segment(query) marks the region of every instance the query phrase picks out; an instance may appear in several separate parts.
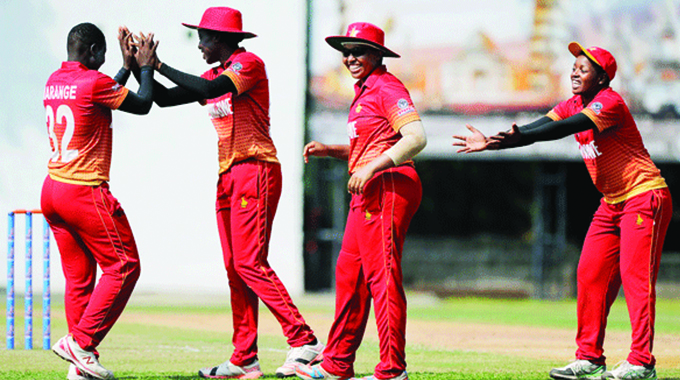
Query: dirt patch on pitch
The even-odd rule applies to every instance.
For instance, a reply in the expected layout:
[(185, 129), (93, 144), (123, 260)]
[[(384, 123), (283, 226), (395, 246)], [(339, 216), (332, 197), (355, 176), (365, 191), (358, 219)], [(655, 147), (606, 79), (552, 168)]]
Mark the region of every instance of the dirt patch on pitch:
[[(407, 344), (435, 350), (463, 351), (487, 353), (554, 361), (556, 365), (573, 360), (576, 347), (574, 342), (575, 331), (568, 329), (558, 329), (541, 327), (500, 325), (476, 323), (429, 321), (409, 319), (407, 329)], [(127, 310), (120, 319), (129, 322), (203, 331), (230, 332), (232, 324), (231, 316), (225, 305), (225, 312), (212, 314), (194, 313), (181, 313), (175, 314), (161, 313), (157, 315)], [(680, 336), (673, 334), (656, 334), (654, 351), (655, 355), (664, 368), (680, 368)], [(613, 331), (607, 334), (605, 345), (606, 354), (610, 363), (615, 363), (626, 358), (630, 344), (630, 333)], [(333, 311), (309, 312), (304, 304), (310, 301), (299, 303), (301, 309), (306, 310), (304, 316), (309, 324), (314, 328), (318, 336), (325, 338), (333, 318)], [(277, 336), (281, 336), (281, 327), (268, 310), (262, 305), (260, 315), (260, 334)], [(377, 342), (377, 334), (373, 318), (366, 332), (365, 343)], [(311, 303), (328, 302), (332, 305), (332, 301), (315, 299)]]

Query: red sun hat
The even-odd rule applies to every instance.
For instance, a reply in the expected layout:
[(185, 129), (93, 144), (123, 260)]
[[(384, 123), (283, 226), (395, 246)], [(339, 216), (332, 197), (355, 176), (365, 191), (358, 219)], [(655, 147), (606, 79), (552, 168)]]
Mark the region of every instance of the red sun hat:
[(577, 42), (571, 42), (568, 46), (569, 51), (577, 58), (582, 53), (606, 72), (610, 80), (613, 80), (617, 70), (617, 65), (616, 61), (610, 52), (604, 49), (594, 46), (587, 49)]
[(337, 50), (341, 51), (345, 50), (344, 44), (356, 44), (369, 46), (382, 52), (384, 57), (389, 57), (398, 58), (401, 56), (384, 46), (384, 39), (385, 35), (383, 30), (372, 24), (364, 22), (357, 22), (348, 25), (347, 31), (344, 36), (330, 36), (325, 39), (328, 44)]
[(204, 13), (199, 25), (195, 25), (184, 23), (181, 24), (192, 29), (204, 29), (221, 32), (239, 34), (244, 38), (252, 38), (257, 36), (252, 33), (243, 31), (242, 26), (242, 17), (241, 12), (235, 9), (227, 7), (209, 7)]

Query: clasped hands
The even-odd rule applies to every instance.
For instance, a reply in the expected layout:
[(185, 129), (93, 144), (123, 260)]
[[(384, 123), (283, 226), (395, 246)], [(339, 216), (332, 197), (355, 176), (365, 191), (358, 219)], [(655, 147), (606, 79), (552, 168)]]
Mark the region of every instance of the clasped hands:
[(154, 41), (154, 33), (143, 34), (141, 31), (138, 36), (130, 32), (128, 28), (120, 25), (119, 30), (118, 39), (123, 57), (123, 66), (127, 69), (133, 69), (145, 66), (150, 66), (157, 70), (160, 66), (160, 61), (155, 53), (160, 41)]

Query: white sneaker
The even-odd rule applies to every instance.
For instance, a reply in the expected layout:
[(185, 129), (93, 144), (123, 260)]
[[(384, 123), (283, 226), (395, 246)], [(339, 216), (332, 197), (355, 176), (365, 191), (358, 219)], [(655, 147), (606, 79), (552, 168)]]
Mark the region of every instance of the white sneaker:
[(602, 377), (603, 380), (609, 379), (622, 380), (657, 380), (657, 375), (654, 367), (648, 368), (643, 366), (633, 365), (626, 360), (619, 363), (610, 371), (604, 373)]
[(215, 367), (209, 367), (199, 370), (198, 375), (203, 378), (218, 379), (257, 379), (263, 375), (258, 361), (256, 360), (252, 363), (243, 367), (234, 365), (229, 360)]
[(67, 380), (89, 380), (96, 379), (93, 377), (85, 374), (78, 369), (74, 364), (70, 364), (69, 369), (67, 376)]
[(276, 376), (280, 378), (295, 376), (295, 369), (300, 365), (312, 365), (320, 362), (323, 358), (323, 352), (325, 345), (319, 341), (314, 345), (305, 345), (298, 347), (291, 347), (287, 353), (287, 357), (283, 365), (276, 370)]
[(565, 379), (569, 380), (586, 379), (595, 379), (600, 380), (602, 375), (606, 370), (606, 366), (593, 363), (588, 360), (576, 360), (563, 367), (555, 368), (550, 371), (549, 376), (554, 379)]
[(83, 350), (75, 341), (70, 334), (68, 334), (57, 341), (55, 345), (51, 348), (53, 352), (63, 359), (72, 363), (83, 373), (97, 379), (109, 380), (114, 379), (113, 373), (102, 366), (93, 352)]

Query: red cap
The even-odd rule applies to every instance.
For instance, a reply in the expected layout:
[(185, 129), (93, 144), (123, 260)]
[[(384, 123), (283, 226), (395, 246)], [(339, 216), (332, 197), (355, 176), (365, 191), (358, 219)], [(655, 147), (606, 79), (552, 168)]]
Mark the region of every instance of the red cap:
[(616, 73), (617, 67), (616, 61), (610, 52), (604, 49), (597, 47), (591, 47), (586, 49), (577, 42), (571, 42), (568, 46), (569, 51), (577, 58), (580, 54), (585, 54), (588, 58), (603, 69), (608, 75), (610, 80), (613, 80)]
[(193, 25), (185, 23), (181, 24), (192, 29), (206, 29), (220, 32), (240, 34), (245, 38), (251, 38), (256, 37), (256, 35), (242, 30), (242, 16), (240, 11), (227, 7), (209, 7), (204, 13), (199, 25)]
[(363, 22), (357, 22), (349, 25), (345, 36), (330, 36), (325, 39), (328, 44), (337, 50), (341, 51), (345, 49), (343, 44), (355, 44), (366, 45), (376, 49), (382, 52), (384, 57), (391, 57), (398, 58), (401, 56), (384, 46), (384, 31), (378, 27), (372, 24)]

